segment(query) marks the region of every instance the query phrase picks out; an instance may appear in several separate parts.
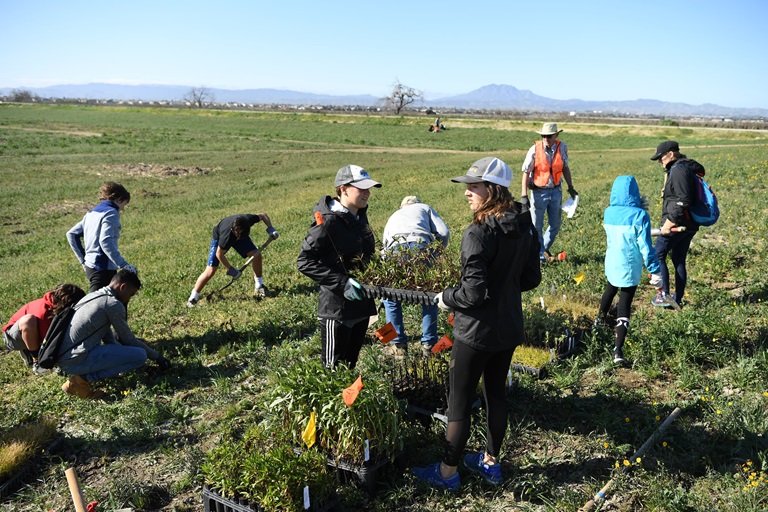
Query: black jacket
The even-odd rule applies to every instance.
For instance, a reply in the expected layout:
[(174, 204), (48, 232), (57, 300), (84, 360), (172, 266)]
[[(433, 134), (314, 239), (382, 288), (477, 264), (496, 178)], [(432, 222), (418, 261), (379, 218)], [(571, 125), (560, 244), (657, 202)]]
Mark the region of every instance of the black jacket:
[(535, 288), (541, 281), (538, 235), (532, 223), (530, 212), (518, 203), (518, 212), (507, 211), (501, 218), (491, 217), (481, 224), (471, 224), (464, 232), (461, 245), (462, 275), (459, 288), (447, 288), (443, 293), (443, 301), (455, 310), (453, 334), (455, 341), (462, 342), (476, 349), (493, 352), (512, 349), (524, 340), (524, 331), (521, 292)]
[(703, 166), (694, 160), (690, 159), (679, 159), (668, 164), (667, 177), (664, 187), (661, 224), (668, 218), (678, 226), (685, 226), (688, 231), (697, 231), (699, 226), (691, 217), (688, 210), (695, 200), (697, 183), (696, 174), (704, 175), (705, 171)]
[(324, 223), (319, 225), (313, 221), (303, 242), (297, 261), (298, 270), (320, 285), (318, 312), (318, 317), (339, 320), (348, 320), (366, 318), (376, 314), (375, 302), (371, 299), (356, 301), (346, 300), (343, 295), (344, 287), (352, 271), (363, 267), (370, 259), (375, 249), (374, 236), (369, 226), (366, 213), (367, 208), (359, 211), (357, 218), (350, 213), (333, 212), (330, 210), (331, 196), (324, 196), (315, 206), (313, 211), (321, 213)]

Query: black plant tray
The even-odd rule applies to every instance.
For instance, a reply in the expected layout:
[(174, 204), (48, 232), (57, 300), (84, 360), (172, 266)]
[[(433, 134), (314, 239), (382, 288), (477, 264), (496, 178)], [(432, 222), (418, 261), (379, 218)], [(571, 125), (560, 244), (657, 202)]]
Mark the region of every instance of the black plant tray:
[[(448, 422), (447, 415), (447, 411), (443, 409), (439, 409), (436, 411), (430, 410), (416, 405), (412, 405), (409, 403), (406, 407), (406, 412), (412, 415), (433, 418), (441, 422), (447, 426)], [(482, 400), (478, 397), (472, 404), (472, 410), (479, 409), (482, 405)]]
[(367, 285), (362, 284), (362, 292), (365, 297), (372, 298), (386, 299), (401, 302), (405, 302), (426, 305), (432, 305), (435, 297), (437, 293), (413, 290), (401, 289)]
[(371, 495), (375, 494), (377, 489), (377, 484), (382, 478), (382, 474), (385, 469), (394, 467), (400, 470), (405, 470), (405, 462), (401, 454), (397, 454), (394, 458), (386, 457), (374, 461), (372, 460), (367, 461), (362, 464), (356, 464), (340, 459), (328, 458), (328, 466), (336, 469), (337, 477), (341, 483), (345, 483), (351, 481), (359, 484)]
[[(207, 485), (203, 487), (203, 498), (204, 512), (262, 512), (262, 509), (257, 504), (251, 503), (245, 500), (235, 500), (226, 498), (220, 495), (215, 489), (211, 489)], [(335, 495), (319, 505), (312, 502), (310, 512), (328, 512), (332, 510), (339, 504), (339, 497)]]

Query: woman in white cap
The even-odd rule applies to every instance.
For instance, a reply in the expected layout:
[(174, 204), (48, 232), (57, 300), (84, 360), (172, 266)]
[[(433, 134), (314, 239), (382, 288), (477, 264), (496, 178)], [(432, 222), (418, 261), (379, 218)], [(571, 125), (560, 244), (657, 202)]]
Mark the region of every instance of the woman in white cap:
[(506, 379), (514, 350), (523, 340), (524, 334), (521, 292), (535, 288), (541, 281), (538, 237), (527, 208), (513, 199), (508, 188), (512, 178), (512, 172), (506, 163), (495, 157), (486, 157), (475, 162), (464, 175), (451, 180), (466, 184), (465, 196), (474, 215), (473, 222), (464, 231), (461, 246), (462, 275), (459, 287), (449, 288), (438, 294), (436, 300), (441, 309), (455, 312), (450, 370), (450, 386), (448, 410), (447, 447), (442, 461), (426, 467), (414, 468), (413, 473), (416, 477), (436, 487), (454, 490), (461, 484), (457, 469), (470, 433), (471, 409), (478, 383), (482, 377), (487, 414), (487, 446), (484, 452), (469, 454), (463, 457), (464, 466), (495, 486), (502, 482), (501, 467), (498, 459), (507, 424)]
[(351, 367), (355, 367), (364, 339), (370, 317), (376, 314), (375, 300), (363, 298), (361, 285), (351, 277), (351, 272), (360, 268), (369, 261), (375, 250), (375, 241), (367, 219), (368, 201), (372, 187), (380, 188), (381, 184), (371, 179), (365, 169), (356, 165), (347, 165), (338, 171), (335, 178), (336, 196), (323, 196), (314, 207), (314, 219), (303, 242), (297, 262), (298, 270), (320, 285), (318, 308), (318, 317), (320, 322), (322, 346), (321, 360), (324, 366), (331, 367), (342, 361)]

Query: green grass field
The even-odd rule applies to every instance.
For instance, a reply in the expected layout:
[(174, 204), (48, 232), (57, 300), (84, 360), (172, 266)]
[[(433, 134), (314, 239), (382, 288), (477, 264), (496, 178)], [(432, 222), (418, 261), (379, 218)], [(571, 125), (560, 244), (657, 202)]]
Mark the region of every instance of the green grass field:
[[(489, 119), (444, 119), (449, 129), (434, 135), (426, 130), (431, 119), (361, 116), (4, 105), (0, 107), (0, 315), (3, 323), (22, 305), (62, 282), (88, 285), (64, 235), (96, 201), (103, 181), (120, 181), (133, 195), (122, 219), (121, 253), (138, 268), (145, 287), (129, 304), (132, 329), (166, 354), (176, 366), (161, 378), (138, 371), (103, 384), (113, 399), (95, 403), (71, 399), (61, 391), (62, 376), (32, 376), (16, 353), (0, 353), (0, 429), (5, 433), (42, 418), (60, 420), (64, 441), (44, 458), (25, 488), (3, 499), (1, 511), (65, 510), (72, 507), (63, 469), (76, 466), (87, 501), (99, 500), (99, 510), (200, 510), (201, 466), (205, 454), (261, 418), (259, 399), (270, 372), (302, 357), (319, 357), (315, 286), (296, 270), (295, 260), (317, 199), (333, 192), (333, 176), (343, 164), (359, 164), (385, 186), (371, 194), (369, 218), (379, 241), (387, 219), (405, 195), (416, 194), (436, 209), (452, 229), (451, 247), (458, 248), (462, 230), (472, 220), (460, 185), (449, 182), (478, 158), (494, 154), (508, 162), (514, 171), (513, 196), (519, 194), (520, 165), (542, 122)], [(611, 364), (612, 332), (589, 332), (579, 355), (558, 361), (542, 381), (523, 374), (509, 396), (510, 426), (502, 455), (505, 484), (493, 489), (468, 476), (458, 495), (430, 491), (404, 475), (384, 483), (374, 498), (347, 484), (338, 489), (345, 510), (577, 510), (611, 478), (616, 479), (603, 510), (721, 510), (756, 511), (768, 509), (768, 289), (766, 270), (768, 131), (566, 123), (560, 138), (568, 143), (575, 187), (582, 197), (576, 217), (565, 220), (553, 251), (567, 251), (566, 261), (545, 267), (542, 285), (524, 296), (528, 315), (538, 312), (542, 301), (553, 313), (594, 316), (604, 286), (602, 217), (615, 176), (632, 173), (649, 199), (652, 220), (659, 221), (663, 172), (650, 158), (657, 144), (668, 137), (679, 141), (684, 153), (702, 163), (721, 204), (720, 222), (697, 233), (688, 259), (689, 284), (683, 312), (676, 314), (649, 306), (654, 290), (646, 284), (638, 288), (626, 352), (633, 368), (619, 370)], [(255, 303), (250, 276), (237, 282), (220, 297), (191, 310), (184, 303), (205, 262), (212, 228), (225, 215), (267, 212), (282, 235), (264, 251), (265, 282), (274, 296)], [(432, 462), (440, 455), (440, 427), (427, 428), (409, 453), (411, 465)], [(677, 406), (684, 412), (638, 462), (629, 458)], [(484, 419), (478, 413), (468, 449), (483, 447)], [(406, 308), (411, 334), (418, 333), (419, 318), (415, 308)], [(251, 235), (259, 245), (267, 236), (258, 224)], [(205, 292), (228, 282), (218, 274)], [(572, 278), (581, 271), (586, 277), (579, 285)], [(373, 342), (363, 352), (380, 350)], [(552, 339), (563, 334), (553, 325)]]

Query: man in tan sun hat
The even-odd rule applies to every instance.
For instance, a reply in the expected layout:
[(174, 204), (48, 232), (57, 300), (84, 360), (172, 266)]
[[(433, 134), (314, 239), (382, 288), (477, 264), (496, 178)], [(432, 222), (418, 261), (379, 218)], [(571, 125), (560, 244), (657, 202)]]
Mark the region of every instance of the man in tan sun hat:
[[(549, 250), (553, 244), (561, 225), (561, 215), (562, 193), (561, 184), (563, 177), (568, 185), (568, 194), (575, 199), (578, 194), (573, 187), (571, 173), (569, 168), (567, 146), (564, 142), (557, 140), (560, 132), (556, 123), (543, 123), (542, 131), (538, 132), (542, 139), (535, 142), (528, 152), (523, 164), (521, 202), (528, 202), (528, 190), (531, 189), (530, 209), (534, 225), (537, 229), (540, 243), (540, 261), (555, 261)], [(545, 212), (548, 218), (548, 227), (545, 233), (543, 229)]]

